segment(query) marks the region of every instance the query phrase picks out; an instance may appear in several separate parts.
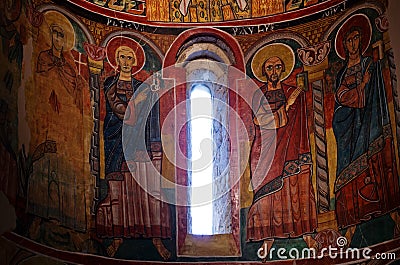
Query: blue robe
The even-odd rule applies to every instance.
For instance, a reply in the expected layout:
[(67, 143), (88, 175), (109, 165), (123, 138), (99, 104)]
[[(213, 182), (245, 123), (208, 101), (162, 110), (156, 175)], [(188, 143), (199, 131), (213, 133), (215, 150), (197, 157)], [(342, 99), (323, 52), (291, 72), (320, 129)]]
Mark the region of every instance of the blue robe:
[[(156, 93), (152, 93), (147, 85), (142, 85), (143, 83), (133, 78), (131, 82), (134, 96), (140, 91), (137, 90), (143, 91), (147, 94), (147, 98), (139, 104), (135, 110), (136, 122), (132, 125), (125, 125), (123, 130), (124, 123), (122, 119), (115, 114), (108, 99), (106, 105), (106, 114), (104, 122), (105, 166), (105, 172), (106, 176), (111, 173), (125, 171), (129, 170), (124, 166), (126, 159), (136, 161), (139, 159), (146, 159), (145, 157), (135, 155), (141, 151), (146, 151), (151, 159), (151, 151), (161, 151), (159, 150), (151, 150), (152, 143), (160, 143), (159, 112), (158, 97)], [(107, 78), (104, 84), (104, 92), (107, 93), (113, 86), (117, 85), (119, 75)], [(119, 99), (126, 103), (127, 107), (129, 102), (127, 95), (122, 94), (118, 94)], [(123, 144), (126, 150), (125, 155)], [(148, 109), (152, 106), (152, 109)]]
[[(337, 80), (336, 102), (332, 125), (337, 144), (337, 173), (335, 185), (336, 211), (338, 224), (340, 228), (351, 226), (396, 209), (400, 205), (399, 180), (397, 172), (389, 114), (385, 88), (380, 62), (374, 62), (368, 57), (361, 57), (360, 63), (361, 71), (354, 71), (346, 78), (347, 66), (339, 72)], [(364, 89), (357, 85), (355, 79), (360, 84), (367, 69), (369, 65), (370, 78)]]

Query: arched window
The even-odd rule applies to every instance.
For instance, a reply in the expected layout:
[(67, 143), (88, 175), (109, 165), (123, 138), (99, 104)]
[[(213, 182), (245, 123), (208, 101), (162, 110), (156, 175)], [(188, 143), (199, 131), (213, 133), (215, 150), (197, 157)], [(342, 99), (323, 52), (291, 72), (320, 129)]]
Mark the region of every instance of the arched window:
[[(175, 197), (178, 204), (176, 208), (177, 240), (177, 257), (207, 257), (212, 253), (216, 256), (236, 257), (241, 255), (240, 244), (241, 240), (240, 229), (234, 229), (240, 227), (240, 180), (241, 173), (246, 167), (246, 148), (248, 144), (248, 138), (242, 136), (237, 130), (240, 120), (235, 114), (239, 107), (241, 100), (235, 92), (239, 87), (238, 80), (245, 79), (243, 60), (239, 45), (230, 35), (214, 29), (209, 29), (210, 35), (203, 31), (192, 30), (193, 35), (184, 33), (178, 38), (166, 55), (164, 62), (164, 67), (175, 65), (173, 69), (163, 71), (163, 77), (175, 80), (174, 92), (159, 102), (164, 106), (168, 106), (176, 120), (176, 127), (174, 127), (175, 161), (178, 166), (174, 168), (174, 175), (177, 186)], [(190, 101), (194, 101), (192, 93), (199, 89), (209, 91), (208, 102), (211, 98), (211, 125), (212, 153), (212, 164), (208, 168), (212, 168), (212, 186), (203, 186), (204, 192), (196, 187), (196, 176), (193, 176), (192, 161), (195, 157), (191, 132), (195, 131), (190, 121), (192, 117)], [(208, 205), (208, 216), (202, 215), (196, 218), (195, 207), (196, 195), (193, 191), (207, 194), (208, 200), (212, 191), (212, 203)], [(197, 218), (204, 228), (196, 228)], [(173, 107), (184, 106), (184, 110)], [(211, 147), (203, 140), (204, 145)], [(240, 132), (246, 132), (245, 128)]]
[(188, 150), (189, 162), (188, 166), (189, 170), (188, 174), (191, 191), (188, 195), (190, 203), (188, 233), (194, 235), (205, 235), (228, 234), (231, 232), (231, 202), (229, 194), (229, 172), (228, 168), (229, 154), (229, 142), (227, 128), (227, 114), (228, 116), (226, 90), (217, 84), (209, 82), (197, 83), (190, 85), (188, 113), (189, 117), (188, 136)]
[(189, 233), (196, 235), (213, 235), (213, 209), (212, 205), (213, 195), (212, 183), (213, 179), (213, 144), (212, 139), (213, 129), (212, 116), (213, 114), (211, 92), (209, 88), (202, 84), (194, 86), (190, 92), (190, 114), (189, 135), (190, 141), (188, 141), (189, 148), (189, 164), (190, 172), (189, 176), (191, 183), (191, 191), (189, 195), (190, 201), (190, 209), (189, 213), (190, 219)]

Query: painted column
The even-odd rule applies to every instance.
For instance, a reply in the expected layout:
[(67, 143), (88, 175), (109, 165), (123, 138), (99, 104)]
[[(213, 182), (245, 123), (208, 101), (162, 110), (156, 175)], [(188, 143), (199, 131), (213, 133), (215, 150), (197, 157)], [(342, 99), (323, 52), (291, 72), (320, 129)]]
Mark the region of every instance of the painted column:
[[(385, 14), (377, 18), (376, 18), (375, 22), (379, 31), (383, 32), (383, 41), (378, 43), (374, 45), (374, 49), (378, 48), (379, 59), (382, 59), (386, 53), (390, 74), (391, 84), (393, 95), (393, 99), (395, 118), (396, 121), (400, 121), (400, 92), (397, 87), (397, 81), (395, 61), (393, 50), (390, 40), (389, 33), (389, 24), (388, 19)], [(400, 145), (399, 141), (400, 137), (400, 123), (395, 121), (395, 133), (397, 141), (397, 148), (398, 154), (400, 157)]]
[(323, 42), (314, 46), (303, 48), (298, 50), (299, 57), (305, 66), (304, 70), (308, 72), (313, 94), (313, 106), (315, 146), (316, 177), (317, 199), (317, 209), (319, 214), (330, 212), (330, 194), (327, 149), (326, 129), (324, 109), (324, 84), (323, 80), (324, 76), (324, 70), (328, 68), (328, 60), (326, 57), (330, 50), (330, 42)]
[(91, 173), (94, 180), (94, 194), (93, 203), (91, 207), (91, 214), (95, 216), (95, 211), (100, 198), (100, 129), (100, 75), (103, 69), (103, 61), (106, 55), (106, 51), (103, 47), (99, 47), (95, 45), (85, 43), (84, 47), (88, 55), (88, 61), (90, 76), (89, 85), (90, 87), (91, 99), (93, 106), (92, 108), (93, 112), (93, 130), (91, 138), (90, 163)]

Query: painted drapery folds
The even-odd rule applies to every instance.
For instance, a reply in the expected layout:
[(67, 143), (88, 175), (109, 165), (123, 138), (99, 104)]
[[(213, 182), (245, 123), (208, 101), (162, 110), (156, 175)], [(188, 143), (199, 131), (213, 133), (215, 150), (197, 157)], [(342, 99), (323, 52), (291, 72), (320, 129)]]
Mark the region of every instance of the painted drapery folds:
[[(209, 259), (224, 264), (239, 261), (250, 264), (262, 260), (277, 264), (283, 261), (270, 248), (298, 249), (314, 248), (317, 253), (325, 247), (336, 246), (341, 235), (348, 243), (342, 247), (371, 247), (373, 252), (395, 250), (400, 241), (400, 178), (400, 127), (399, 96), (386, 14), (387, 1), (247, 0), (209, 1), (204, 0), (121, 1), (51, 0), (15, 1), (0, 3), (0, 181), (1, 203), (14, 208), (17, 222), (1, 230), (12, 230), (0, 244), (5, 246), (1, 259), (14, 264), (43, 264), (43, 260), (87, 264), (149, 261), (154, 262), (174, 261), (207, 263)], [(212, 139), (217, 139), (226, 152), (228, 194), (213, 199), (213, 206), (222, 211), (230, 224), (213, 235), (191, 235), (189, 209), (182, 201), (187, 197), (185, 185), (190, 185), (188, 144), (192, 133), (185, 124), (189, 105), (183, 104), (192, 83), (213, 86), (213, 101), (221, 100), (214, 95), (224, 94), (224, 105), (215, 103), (211, 112), (216, 117)], [(341, 261), (325, 259), (310, 262), (328, 264)], [(217, 155), (211, 163), (223, 163)]]
[[(282, 44), (272, 44), (262, 48), (254, 56), (252, 68), (261, 68), (254, 71), (257, 78), (266, 83), (255, 93), (253, 98), (254, 122), (256, 130), (250, 158), (251, 162), (252, 183), (254, 190), (254, 199), (247, 218), (247, 240), (258, 240), (289, 237), (297, 237), (304, 234), (313, 232), (317, 227), (315, 198), (311, 180), (311, 168), (312, 162), (307, 124), (305, 92), (303, 87), (296, 87), (285, 84), (283, 80), (291, 74), (295, 64), (293, 51), (289, 46)], [(270, 144), (269, 137), (276, 137), (275, 144)], [(265, 167), (270, 159), (273, 160), (270, 168)]]
[[(160, 127), (158, 122), (159, 110), (157, 93), (151, 92), (150, 87), (131, 76), (142, 68), (145, 62), (144, 52), (140, 44), (131, 39), (122, 37), (116, 37), (108, 43), (107, 54), (109, 63), (117, 68), (119, 73), (107, 78), (104, 83), (104, 91), (106, 103), (106, 112), (104, 120), (104, 142), (105, 176), (108, 186), (107, 197), (100, 202), (96, 217), (97, 234), (101, 237), (114, 238), (113, 243), (108, 247), (107, 251), (110, 256), (114, 256), (124, 238), (153, 238), (153, 241), (163, 258), (168, 259), (170, 254), (162, 245), (160, 238), (171, 238), (171, 230), (169, 206), (161, 200), (161, 196), (156, 198), (146, 192), (150, 189), (158, 189), (158, 194), (162, 193), (158, 173), (161, 169), (161, 146)], [(136, 143), (130, 144), (123, 141), (122, 137), (134, 139), (144, 139), (143, 144)], [(128, 134), (123, 134), (124, 122), (126, 127), (131, 127)], [(127, 144), (126, 148), (131, 148), (126, 153), (122, 144)], [(152, 108), (147, 118), (146, 112), (147, 108)]]
[(81, 161), (85, 154), (84, 145), (85, 141), (83, 132), (85, 123), (83, 107), (84, 91), (88, 92), (88, 83), (80, 74), (76, 65), (72, 52), (75, 45), (75, 32), (71, 22), (63, 15), (54, 11), (48, 11), (43, 14), (44, 19), (38, 33), (38, 39), (43, 45), (36, 46), (38, 56), (33, 58), (34, 84), (27, 88), (26, 95), (27, 122), (31, 132), (28, 150), (31, 157), (31, 174), (29, 178), (27, 194), (27, 211), (37, 216), (54, 220), (67, 227), (82, 230), (86, 230), (86, 207), (85, 196), (87, 180), (84, 176), (88, 166)]
[(393, 158), (395, 150), (393, 144), (392, 130), (390, 124), (389, 112), (387, 106), (387, 99), (380, 58), (376, 61), (364, 54), (369, 45), (371, 37), (371, 26), (367, 17), (360, 15), (355, 15), (347, 20), (340, 29), (336, 41), (336, 49), (339, 56), (345, 59), (345, 66), (340, 70), (336, 79), (335, 95), (336, 103), (332, 124), (337, 143), (337, 176), (335, 185), (336, 209), (339, 227), (344, 227), (354, 225), (375, 215), (379, 216), (396, 208), (400, 205), (399, 183), (396, 162)]

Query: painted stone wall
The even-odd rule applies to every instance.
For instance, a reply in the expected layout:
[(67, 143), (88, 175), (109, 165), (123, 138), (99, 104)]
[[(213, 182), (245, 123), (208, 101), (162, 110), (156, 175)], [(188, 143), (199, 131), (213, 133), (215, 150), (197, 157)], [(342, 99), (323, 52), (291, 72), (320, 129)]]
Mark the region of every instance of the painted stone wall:
[[(126, 262), (130, 263), (175, 261), (225, 264), (236, 262), (251, 264), (263, 260), (273, 263), (291, 263), (302, 253), (311, 249), (318, 255), (324, 248), (333, 247), (344, 251), (348, 248), (371, 249), (370, 256), (385, 252), (392, 253), (388, 262), (400, 257), (397, 248), (400, 234), (399, 141), (399, 102), (394, 55), (390, 38), (386, 1), (279, 1), (270, 8), (271, 1), (103, 1), (15, 1), (0, 4), (1, 63), (0, 72), (1, 171), (0, 193), (10, 220), (0, 230), (9, 230), (0, 243), (4, 247), (1, 254), (7, 264), (86, 263)], [(192, 175), (189, 163), (191, 157), (188, 101), (191, 89), (200, 83), (208, 85), (213, 101), (213, 140), (218, 146), (212, 155), (218, 160), (213, 172), (214, 235), (191, 235), (190, 207)], [(351, 261), (352, 257), (336, 259), (323, 257), (297, 260), (297, 264), (308, 262), (326, 264)], [(372, 262), (360, 256), (359, 261)]]

